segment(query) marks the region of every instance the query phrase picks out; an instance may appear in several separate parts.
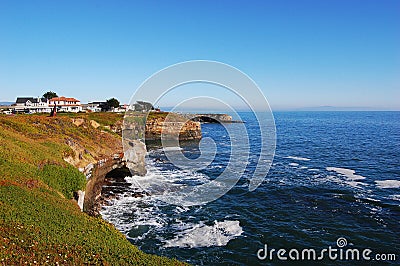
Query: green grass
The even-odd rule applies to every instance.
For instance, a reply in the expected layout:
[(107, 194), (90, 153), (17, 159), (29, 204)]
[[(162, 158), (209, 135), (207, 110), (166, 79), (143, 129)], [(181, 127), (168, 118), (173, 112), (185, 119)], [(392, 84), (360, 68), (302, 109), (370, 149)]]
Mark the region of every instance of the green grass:
[(44, 165), (40, 172), (40, 178), (44, 183), (60, 192), (67, 198), (73, 198), (73, 192), (80, 190), (84, 190), (86, 183), (86, 179), (77, 169), (72, 166), (61, 167), (57, 165)]
[(89, 217), (83, 214), (66, 200), (38, 189), (28, 189), (13, 185), (2, 185), (0, 189), (0, 233), (2, 238), (0, 242), (0, 262), (8, 265), (13, 264), (34, 263), (43, 264), (47, 262), (53, 264), (57, 262), (70, 265), (95, 264), (101, 263), (111, 265), (132, 265), (136, 264), (151, 265), (171, 264), (179, 262), (164, 258), (145, 254), (132, 245), (117, 231), (110, 225), (99, 218)]
[(58, 113), (57, 116), (61, 117), (80, 118), (84, 118), (89, 120), (93, 120), (105, 126), (108, 126), (113, 125), (119, 122), (122, 122), (124, 114), (122, 113), (102, 112), (94, 112), (90, 113)]
[(92, 155), (82, 154), (89, 161), (107, 154), (112, 154), (120, 145), (121, 139), (117, 136), (92, 127), (87, 123), (79, 127), (72, 123), (71, 118), (83, 118), (87, 121), (94, 120), (104, 126), (109, 126), (122, 120), (122, 116), (117, 114), (88, 114), (60, 115), (55, 118), (51, 118), (41, 115), (0, 116), (0, 265), (47, 264), (54, 265), (58, 263), (64, 265), (91, 265), (95, 264), (110, 265), (179, 265), (184, 263), (175, 260), (143, 253), (134, 246), (119, 232), (111, 225), (99, 218), (89, 216), (81, 212), (72, 197), (74, 191), (85, 188), (86, 178), (74, 167), (62, 159), (67, 156), (76, 156), (74, 151), (68, 143), (84, 148)]

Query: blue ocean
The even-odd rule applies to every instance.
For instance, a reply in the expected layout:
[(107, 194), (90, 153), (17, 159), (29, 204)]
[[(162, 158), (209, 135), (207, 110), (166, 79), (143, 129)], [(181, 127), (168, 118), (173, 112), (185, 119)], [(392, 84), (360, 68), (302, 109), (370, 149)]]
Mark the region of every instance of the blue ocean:
[[(253, 192), (249, 191), (248, 184), (257, 162), (260, 143), (257, 121), (252, 113), (238, 113), (248, 132), (252, 152), (245, 173), (231, 190), (220, 198), (205, 205), (186, 207), (167, 204), (163, 200), (166, 185), (171, 183), (189, 185), (205, 182), (218, 176), (225, 168), (230, 151), (228, 127), (238, 128), (239, 124), (202, 124), (203, 137), (211, 137), (217, 145), (217, 153), (213, 162), (206, 168), (200, 171), (181, 170), (168, 161), (162, 148), (156, 145), (149, 147), (147, 162), (148, 174), (143, 177), (131, 176), (125, 177), (126, 187), (114, 190), (119, 192), (118, 197), (110, 201), (101, 211), (103, 218), (112, 223), (135, 245), (145, 252), (172, 257), (196, 265), (251, 265), (282, 264), (277, 256), (260, 260), (256, 253), (267, 245), (268, 249), (310, 249), (321, 250), (330, 246), (338, 248), (337, 239), (345, 240), (344, 248), (370, 249), (371, 262), (377, 259), (376, 254), (395, 254), (397, 260), (385, 263), (396, 264), (400, 262), (400, 112), (361, 112), (274, 112), (277, 141), (275, 156), (270, 170), (262, 184)], [(182, 142), (177, 150), (189, 158), (199, 156), (198, 146), (192, 142)], [(340, 262), (324, 257), (324, 263), (335, 265), (352, 262), (348, 260)], [(133, 192), (142, 190), (148, 192), (147, 196), (135, 197)], [(310, 264), (310, 261), (299, 260), (299, 263)]]

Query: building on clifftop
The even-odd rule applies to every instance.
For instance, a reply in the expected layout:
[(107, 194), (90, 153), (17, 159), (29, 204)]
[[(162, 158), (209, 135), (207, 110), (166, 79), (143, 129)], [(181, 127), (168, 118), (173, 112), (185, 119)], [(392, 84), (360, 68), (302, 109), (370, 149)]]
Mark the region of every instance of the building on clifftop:
[(82, 106), (79, 100), (78, 100), (74, 98), (69, 98), (62, 96), (60, 97), (56, 97), (49, 100), (49, 105), (52, 109), (55, 105), (57, 108), (57, 112), (75, 112), (75, 113), (83, 111), (82, 110)]
[(50, 113), (51, 111), (51, 107), (49, 107), (49, 104), (47, 99), (46, 98), (32, 97), (18, 97), (15, 104), (12, 106), (14, 106), (13, 111), (15, 113)]

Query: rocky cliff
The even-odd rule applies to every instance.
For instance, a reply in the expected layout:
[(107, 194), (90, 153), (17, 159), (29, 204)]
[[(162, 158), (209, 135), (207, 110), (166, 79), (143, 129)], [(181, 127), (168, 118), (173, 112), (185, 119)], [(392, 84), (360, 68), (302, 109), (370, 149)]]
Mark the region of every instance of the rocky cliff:
[(197, 121), (203, 123), (228, 123), (237, 122), (232, 120), (232, 116), (225, 114), (181, 114), (185, 117), (194, 121)]
[(71, 121), (78, 127), (92, 127), (98, 129), (109, 130), (119, 135), (124, 135), (124, 142), (115, 143), (115, 140), (108, 140), (110, 146), (115, 148), (106, 154), (94, 154), (89, 151), (72, 140), (66, 142), (75, 153), (65, 158), (65, 160), (77, 167), (85, 174), (87, 181), (85, 192), (79, 192), (78, 202), (84, 203), (80, 206), (86, 212), (92, 215), (97, 215), (99, 207), (98, 205), (106, 174), (116, 168), (127, 167), (133, 175), (146, 175), (146, 170), (145, 163), (146, 147), (142, 140), (144, 131), (146, 140), (160, 140), (162, 134), (167, 139), (194, 140), (202, 138), (200, 122), (195, 122), (174, 113), (159, 112), (149, 114), (146, 119), (147, 114), (141, 113), (132, 113), (129, 118), (122, 123), (121, 119), (109, 125), (101, 126), (97, 121), (80, 118), (75, 118)]
[(202, 138), (201, 127), (200, 122), (193, 121), (186, 118), (178, 114), (163, 112), (157, 113), (150, 113), (148, 117), (146, 122), (145, 133), (145, 140), (160, 140), (162, 135), (166, 139), (193, 140), (198, 140)]

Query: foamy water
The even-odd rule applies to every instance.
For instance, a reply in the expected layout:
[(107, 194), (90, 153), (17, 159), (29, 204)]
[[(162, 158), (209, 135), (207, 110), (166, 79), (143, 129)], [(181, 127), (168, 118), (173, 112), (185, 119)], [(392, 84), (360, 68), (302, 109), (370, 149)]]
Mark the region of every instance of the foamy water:
[(379, 188), (384, 188), (382, 189), (389, 188), (400, 188), (400, 180), (378, 180), (380, 181), (375, 181), (375, 182)]
[(221, 246), (225, 246), (228, 242), (236, 237), (240, 236), (243, 232), (242, 228), (239, 224), (239, 221), (214, 221), (213, 225), (206, 225), (202, 222), (197, 224), (187, 224), (181, 227), (184, 230), (178, 231), (177, 236), (173, 239), (167, 240), (164, 247), (179, 247), (183, 248), (187, 247), (189, 248), (200, 247)]
[[(147, 159), (148, 171), (145, 176), (137, 176), (125, 177), (126, 182), (130, 183), (133, 191), (139, 190), (149, 193), (150, 196), (138, 197), (132, 197), (129, 192), (122, 195), (117, 199), (112, 200), (110, 206), (104, 206), (101, 211), (102, 217), (115, 225), (117, 229), (125, 233), (129, 239), (136, 240), (140, 240), (146, 237), (149, 232), (161, 232), (172, 227), (174, 230), (174, 238), (170, 239), (164, 238), (160, 234), (159, 240), (164, 243), (164, 247), (187, 247), (191, 248), (196, 247), (225, 246), (229, 241), (241, 235), (243, 231), (238, 221), (231, 221), (227, 220), (219, 221), (215, 220), (212, 225), (206, 225), (204, 221), (195, 224), (191, 222), (186, 223), (181, 220), (170, 217), (164, 213), (160, 207), (168, 205), (164, 201), (164, 197), (170, 193), (179, 189), (183, 182), (189, 182), (204, 183), (209, 181), (209, 178), (203, 174), (189, 171), (179, 170), (161, 170), (155, 166), (151, 160)], [(189, 210), (189, 207), (175, 206), (169, 206), (175, 214), (181, 214)], [(142, 234), (129, 234), (132, 229), (142, 230)], [(130, 219), (121, 219), (122, 212), (130, 216)]]
[(365, 179), (366, 178), (360, 175), (356, 175), (355, 172), (357, 171), (350, 169), (334, 167), (328, 167), (325, 169), (329, 171), (333, 171), (335, 172), (343, 175), (348, 178), (348, 179), (352, 181), (361, 180)]
[(286, 158), (299, 161), (309, 161), (312, 159), (302, 157), (294, 156), (286, 156), (288, 157), (284, 157)]

